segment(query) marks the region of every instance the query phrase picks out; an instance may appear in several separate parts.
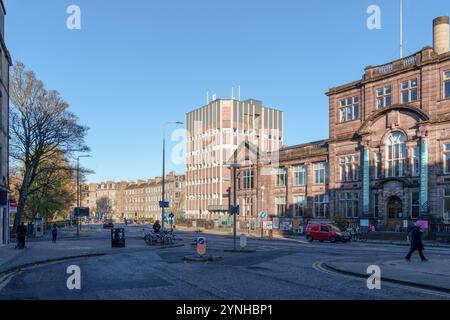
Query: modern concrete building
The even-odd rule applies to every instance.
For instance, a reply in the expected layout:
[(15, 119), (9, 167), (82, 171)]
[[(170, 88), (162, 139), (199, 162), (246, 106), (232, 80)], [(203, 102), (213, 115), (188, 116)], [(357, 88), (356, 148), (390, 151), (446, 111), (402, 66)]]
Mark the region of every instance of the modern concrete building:
[[(330, 89), (327, 93), (329, 100), (329, 139), (315, 143), (280, 149), (277, 169), (271, 162), (261, 163), (262, 157), (251, 163), (244, 161), (238, 172), (238, 200), (243, 212), (242, 218), (246, 216), (255, 217), (258, 212), (264, 210), (271, 216), (292, 218), (303, 217), (328, 220), (339, 214), (351, 221), (368, 220), (387, 230), (396, 230), (406, 222), (422, 220), (434, 224), (450, 224), (450, 80), (449, 17), (439, 17), (433, 21), (434, 47), (426, 47), (412, 55), (383, 65), (367, 67), (361, 80)], [(270, 166), (274, 175), (261, 175), (259, 171)], [(243, 144), (246, 153), (254, 153), (254, 148), (249, 144)]]
[(4, 41), (5, 37), (4, 21), (6, 13), (3, 1), (0, 0), (0, 246), (9, 243), (9, 183), (8, 179), (9, 163), (9, 69), (12, 64), (12, 60)]
[(269, 152), (279, 149), (283, 144), (283, 138), (284, 116), (283, 112), (263, 106), (261, 101), (251, 99), (243, 101), (232, 99), (216, 99), (207, 105), (186, 114), (186, 121), (187, 134), (186, 141), (186, 212), (189, 217), (208, 218), (216, 216), (229, 210), (229, 198), (230, 176), (228, 161), (241, 143), (247, 141), (258, 147), (259, 152)]
[[(155, 220), (162, 218), (162, 209), (160, 208), (159, 203), (162, 199), (162, 177), (158, 177), (146, 181), (142, 180), (130, 184), (125, 188), (124, 195), (125, 202), (124, 203), (124, 216), (128, 219), (133, 219), (152, 218)], [(184, 202), (185, 198), (184, 194), (185, 182), (185, 175), (178, 175), (174, 172), (171, 172), (166, 175), (165, 188), (166, 186), (166, 201), (169, 201), (170, 207), (166, 209), (166, 212), (170, 213), (172, 212), (178, 217), (184, 210)]]

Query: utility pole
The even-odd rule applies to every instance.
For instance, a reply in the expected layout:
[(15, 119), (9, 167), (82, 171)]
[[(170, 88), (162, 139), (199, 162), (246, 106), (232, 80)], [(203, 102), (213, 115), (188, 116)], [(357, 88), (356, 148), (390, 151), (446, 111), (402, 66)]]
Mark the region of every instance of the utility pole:
[(236, 246), (237, 238), (236, 226), (237, 224), (237, 168), (240, 166), (237, 164), (232, 164), (231, 166), (233, 169), (233, 209), (234, 221), (233, 228), (234, 250), (237, 250), (237, 244)]
[(82, 158), (87, 158), (92, 156), (90, 155), (81, 155), (77, 157), (77, 208), (76, 212), (77, 216), (77, 229), (76, 236), (79, 237), (80, 227), (80, 221), (79, 210), (81, 206), (81, 198), (80, 179), (80, 172), (79, 159)]
[[(181, 125), (185, 123), (178, 121), (172, 121), (170, 122), (165, 122), (163, 125), (163, 143), (162, 168), (162, 202), (165, 202), (165, 159), (166, 139), (166, 127), (168, 124), (172, 124)], [(165, 214), (165, 210), (164, 206), (161, 206), (161, 224), (163, 231), (164, 229), (164, 225), (165, 223), (164, 218)]]

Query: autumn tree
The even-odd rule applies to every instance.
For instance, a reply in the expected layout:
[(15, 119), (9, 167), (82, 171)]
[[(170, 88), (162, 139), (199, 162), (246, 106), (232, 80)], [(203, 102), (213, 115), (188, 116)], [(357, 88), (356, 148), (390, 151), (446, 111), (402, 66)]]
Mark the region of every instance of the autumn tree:
[(78, 118), (68, 110), (69, 106), (61, 97), (57, 91), (46, 91), (43, 82), (37, 79), (33, 71), (27, 70), (23, 63), (17, 62), (11, 70), (10, 81), (10, 97), (12, 105), (10, 113), (10, 124), (11, 146), (10, 154), (12, 162), (16, 162), (21, 171), (20, 177), (21, 181), (18, 190), (18, 205), (14, 223), (14, 229), (18, 227), (25, 210), (32, 186), (42, 171), (43, 165), (51, 162), (58, 154), (62, 154), (69, 158), (74, 151), (87, 151), (88, 147), (84, 144), (88, 128), (78, 123)]

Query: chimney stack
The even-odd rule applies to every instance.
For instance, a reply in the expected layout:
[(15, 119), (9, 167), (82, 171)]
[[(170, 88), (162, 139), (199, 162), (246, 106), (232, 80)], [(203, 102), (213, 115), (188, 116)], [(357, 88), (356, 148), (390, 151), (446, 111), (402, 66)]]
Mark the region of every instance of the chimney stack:
[(433, 43), (434, 51), (438, 54), (442, 54), (447, 52), (450, 50), (449, 46), (450, 42), (449, 17), (447, 16), (443, 16), (433, 19)]

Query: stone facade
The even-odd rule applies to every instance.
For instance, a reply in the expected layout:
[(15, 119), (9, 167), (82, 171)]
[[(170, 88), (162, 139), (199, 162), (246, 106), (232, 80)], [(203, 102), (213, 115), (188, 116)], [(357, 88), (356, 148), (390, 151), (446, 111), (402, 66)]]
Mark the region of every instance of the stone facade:
[[(278, 164), (259, 158), (254, 161), (239, 161), (237, 198), (241, 209), (241, 219), (246, 216), (255, 217), (261, 211), (267, 211), (269, 215), (292, 217), (298, 215), (329, 220), (338, 214), (350, 220), (368, 219), (387, 228), (397, 228), (406, 220), (428, 220), (434, 222), (449, 222), (450, 216), (450, 52), (446, 51), (439, 53), (431, 47), (426, 47), (411, 56), (378, 66), (365, 68), (363, 79), (331, 89), (326, 93), (329, 98), (329, 138), (325, 141), (280, 149)], [(327, 171), (325, 181), (315, 181), (315, 165), (325, 161)], [(304, 185), (298, 186), (293, 179), (299, 175), (299, 165), (305, 172)], [(258, 154), (257, 149), (246, 143), (241, 146), (247, 153)], [(286, 170), (286, 183), (279, 183), (281, 171)], [(434, 20), (442, 30), (442, 21), (448, 25), (448, 18)], [(254, 180), (249, 187), (249, 170), (253, 171)], [(440, 36), (440, 47), (447, 47)], [(269, 174), (261, 175), (262, 170), (269, 169)], [(287, 210), (280, 210), (284, 202)], [(234, 156), (238, 157), (239, 149)], [(307, 210), (299, 210), (303, 206)]]
[[(159, 206), (159, 203), (162, 199), (162, 177), (155, 177), (157, 178), (146, 181), (141, 180), (130, 184), (125, 188), (124, 195), (124, 216), (129, 219), (150, 218), (161, 220), (162, 210)], [(184, 192), (185, 186), (185, 175), (178, 175), (174, 172), (171, 172), (166, 175), (165, 188), (165, 200), (169, 201), (170, 207), (164, 210), (167, 212), (172, 212), (177, 216), (184, 212), (185, 204), (185, 196)]]
[(4, 18), (6, 14), (5, 8), (2, 0), (0, 0), (0, 190), (1, 194), (0, 213), (0, 246), (9, 243), (9, 208), (8, 204), (9, 198), (9, 186), (8, 182), (9, 160), (9, 69), (12, 64), (12, 61), (8, 50), (4, 41)]

